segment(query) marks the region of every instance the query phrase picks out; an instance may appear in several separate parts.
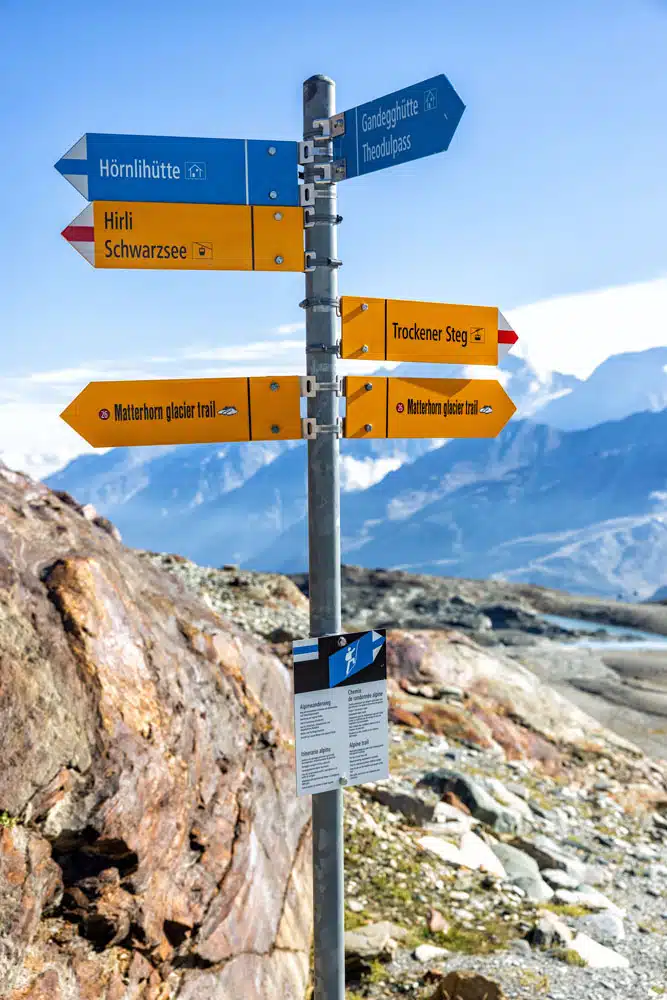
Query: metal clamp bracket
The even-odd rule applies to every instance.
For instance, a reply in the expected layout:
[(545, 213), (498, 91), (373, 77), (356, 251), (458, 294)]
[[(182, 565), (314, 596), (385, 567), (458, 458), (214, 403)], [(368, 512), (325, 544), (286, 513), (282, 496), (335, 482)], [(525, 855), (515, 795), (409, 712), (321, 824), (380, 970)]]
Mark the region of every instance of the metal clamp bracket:
[(340, 355), (340, 341), (337, 341), (335, 345), (316, 344), (306, 345), (305, 350), (307, 354), (312, 353), (329, 353), (338, 356)]
[(340, 299), (331, 297), (319, 296), (315, 296), (306, 298), (299, 303), (299, 307), (305, 309), (312, 309), (316, 311), (323, 311), (331, 308), (335, 308), (337, 315), (340, 315)]
[(304, 271), (312, 271), (318, 267), (324, 267), (337, 268), (341, 267), (343, 262), (339, 259), (326, 257), (322, 258), (316, 256), (316, 251), (309, 250), (304, 253), (305, 259)]
[(313, 138), (326, 139), (332, 139), (345, 135), (345, 112), (341, 112), (328, 119), (313, 119), (313, 129), (320, 129), (319, 133)]
[(321, 175), (313, 177), (314, 183), (332, 183), (337, 179), (334, 175), (334, 164), (330, 161), (324, 162), (312, 160), (311, 167), (313, 171), (321, 171)]
[(301, 207), (310, 206), (314, 206), (315, 202), (315, 185), (310, 182), (305, 182), (299, 185), (299, 199)]
[(321, 214), (317, 214), (314, 206), (304, 207), (304, 228), (310, 228), (316, 225), (339, 225), (343, 220), (342, 215)]
[(342, 419), (338, 418), (335, 424), (317, 424), (315, 418), (306, 417), (302, 419), (302, 437), (308, 440), (314, 440), (321, 434), (332, 434), (338, 438), (342, 437)]
[(313, 398), (320, 392), (332, 392), (338, 396), (343, 396), (343, 381), (341, 377), (336, 377), (335, 381), (331, 382), (318, 382), (316, 378), (312, 375), (300, 376), (300, 393), (302, 397)]

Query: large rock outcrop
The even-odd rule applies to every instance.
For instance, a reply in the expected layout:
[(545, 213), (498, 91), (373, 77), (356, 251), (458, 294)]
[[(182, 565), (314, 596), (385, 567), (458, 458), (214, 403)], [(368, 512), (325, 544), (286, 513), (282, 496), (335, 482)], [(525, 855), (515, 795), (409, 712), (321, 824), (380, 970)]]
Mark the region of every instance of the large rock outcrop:
[(120, 545), (109, 523), (75, 502), (0, 466), (0, 994), (10, 1000), (164, 1000), (177, 994), (181, 1000), (302, 999), (307, 985), (311, 919), (309, 800), (297, 799), (292, 762), (289, 672), (268, 648), (233, 627), (172, 579)]

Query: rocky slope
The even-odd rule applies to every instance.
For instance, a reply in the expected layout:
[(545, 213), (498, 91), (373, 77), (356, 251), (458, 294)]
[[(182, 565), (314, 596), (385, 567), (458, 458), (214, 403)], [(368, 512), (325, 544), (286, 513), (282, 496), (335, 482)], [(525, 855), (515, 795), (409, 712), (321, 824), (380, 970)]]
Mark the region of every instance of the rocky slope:
[(290, 742), (291, 714), (289, 673), (267, 645), (218, 616), (179, 583), (120, 545), (110, 524), (65, 496), (0, 467), (0, 946), (0, 996), (8, 1000), (182, 1000), (282, 997), (301, 1000), (306, 989), (311, 916), (308, 800), (296, 799)]
[[(438, 1000), (499, 1000), (505, 998), (571, 1000), (660, 995), (667, 982), (667, 766), (648, 759), (639, 748), (600, 726), (513, 657), (516, 646), (502, 643), (502, 629), (445, 630), (443, 616), (423, 627), (434, 609), (409, 607), (408, 585), (424, 598), (429, 582), (394, 574), (377, 574), (385, 583), (372, 587), (360, 571), (347, 566), (344, 575), (347, 622), (368, 625), (368, 615), (387, 609), (386, 624), (404, 624), (401, 614), (411, 615), (412, 630), (393, 627), (388, 640), (391, 702), (391, 779), (346, 791), (346, 900), (348, 997), (382, 1000), (401, 995)], [(299, 629), (293, 613), (299, 599), (274, 577), (235, 570), (211, 571), (171, 557), (145, 554), (211, 601), (225, 608), (242, 590), (257, 587), (247, 621), (253, 616), (267, 635)], [(536, 617), (530, 591), (477, 581), (437, 581), (432, 587), (460, 587), (477, 614), (479, 603), (505, 602), (505, 612)], [(484, 648), (471, 636), (496, 632)], [(611, 603), (593, 611), (615, 617)], [(288, 643), (276, 646), (288, 663)], [(558, 596), (537, 592), (547, 603)]]
[[(0, 755), (0, 996), (5, 1000), (248, 1000), (307, 1000), (311, 924), (308, 800), (295, 798), (291, 747), (290, 638), (307, 633), (307, 599), (293, 581), (275, 575), (201, 568), (178, 556), (124, 550), (109, 522), (65, 496), (0, 468)], [(546, 660), (563, 637), (538, 617), (539, 606), (572, 614), (566, 595), (474, 581), (429, 581), (396, 575), (371, 577), (346, 569), (346, 622), (364, 624), (381, 612), (389, 626), (391, 779), (346, 791), (346, 960), (349, 1000), (410, 996), (424, 1000), (523, 1000), (658, 996), (667, 983), (667, 769), (553, 690), (527, 655)], [(605, 610), (588, 604), (591, 615), (625, 616), (609, 602)]]

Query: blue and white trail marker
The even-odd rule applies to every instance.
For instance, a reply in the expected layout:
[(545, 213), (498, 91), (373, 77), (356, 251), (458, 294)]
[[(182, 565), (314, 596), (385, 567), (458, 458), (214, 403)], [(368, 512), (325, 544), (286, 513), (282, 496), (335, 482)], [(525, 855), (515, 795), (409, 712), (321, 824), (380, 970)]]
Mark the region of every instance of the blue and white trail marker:
[(334, 116), (329, 120), (334, 154), (334, 179), (338, 181), (361, 175), (447, 150), (464, 111), (465, 105), (445, 75), (437, 76)]
[(118, 201), (295, 206), (299, 204), (298, 175), (298, 144), (293, 141), (274, 141), (210, 138), (195, 138), (87, 133), (55, 164), (57, 170), (89, 201)]
[(297, 795), (315, 794), (388, 777), (388, 722), (386, 648), (386, 631), (378, 630), (299, 640), (293, 642)]

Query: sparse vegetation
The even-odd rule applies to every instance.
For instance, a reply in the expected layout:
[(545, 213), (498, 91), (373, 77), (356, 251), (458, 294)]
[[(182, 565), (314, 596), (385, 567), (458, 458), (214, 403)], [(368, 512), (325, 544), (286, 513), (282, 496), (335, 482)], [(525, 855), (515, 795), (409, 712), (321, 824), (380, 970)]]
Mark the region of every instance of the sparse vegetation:
[(572, 966), (586, 967), (586, 963), (576, 951), (572, 949), (562, 948), (552, 950), (552, 956)]

